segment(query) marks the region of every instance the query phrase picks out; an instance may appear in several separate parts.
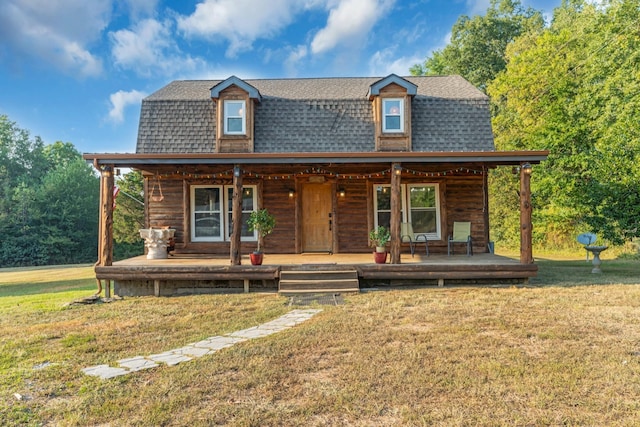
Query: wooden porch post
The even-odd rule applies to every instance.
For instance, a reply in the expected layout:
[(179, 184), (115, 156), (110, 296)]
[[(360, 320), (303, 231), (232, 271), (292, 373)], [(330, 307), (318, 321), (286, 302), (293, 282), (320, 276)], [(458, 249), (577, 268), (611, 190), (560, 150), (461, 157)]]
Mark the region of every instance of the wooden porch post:
[(232, 216), (232, 231), (230, 249), (230, 260), (232, 265), (241, 265), (241, 240), (242, 218), (242, 183), (243, 179), (240, 165), (234, 165), (233, 174)]
[[(113, 196), (114, 182), (113, 165), (107, 165), (100, 168), (101, 173), (99, 225), (100, 238), (98, 248), (99, 252), (97, 265), (104, 266), (111, 266), (113, 261)], [(105, 289), (105, 297), (110, 298), (111, 293), (109, 280), (107, 279)]]
[(521, 237), (520, 260), (521, 264), (533, 264), (532, 245), (532, 211), (531, 200), (530, 181), (532, 169), (531, 165), (528, 163), (523, 163), (520, 167), (520, 233)]
[(485, 242), (486, 240), (485, 250), (489, 253), (489, 246), (491, 237), (490, 234), (489, 208), (489, 201), (488, 170), (484, 164), (483, 166), (483, 215), (485, 235)]
[(390, 202), (391, 206), (390, 221), (391, 248), (390, 263), (393, 264), (401, 264), (401, 241), (400, 243), (401, 232), (401, 164), (394, 161), (391, 165), (391, 197)]

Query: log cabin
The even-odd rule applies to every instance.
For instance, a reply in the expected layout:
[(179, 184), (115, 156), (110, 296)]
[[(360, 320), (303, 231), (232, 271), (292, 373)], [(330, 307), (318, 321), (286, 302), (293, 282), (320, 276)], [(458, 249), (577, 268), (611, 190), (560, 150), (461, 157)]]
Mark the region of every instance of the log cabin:
[[(494, 144), (488, 97), (460, 76), (401, 77), (394, 74), (381, 78), (241, 79), (233, 75), (225, 80), (174, 81), (142, 100), (136, 153), (97, 153), (84, 155), (101, 173), (100, 241), (96, 277), (107, 282), (107, 294), (113, 279), (116, 292), (125, 295), (170, 295), (182, 292), (211, 292), (221, 288), (275, 287), (283, 291), (284, 285), (295, 283), (292, 273), (312, 271), (313, 281), (322, 276), (335, 292), (340, 270), (352, 271), (351, 289), (381, 281), (410, 281), (443, 285), (445, 280), (526, 279), (536, 274), (531, 245), (530, 180), (532, 165), (539, 164), (549, 153), (542, 151), (496, 151)], [(165, 260), (112, 260), (112, 218), (114, 169), (131, 168), (142, 171), (145, 179), (145, 227), (174, 229), (171, 256)], [(504, 166), (520, 170), (520, 204), (521, 224), (521, 260), (506, 260), (493, 254), (490, 236), (488, 184), (489, 170)], [(247, 226), (247, 217), (257, 209), (266, 209), (277, 219), (274, 231), (267, 237), (265, 263), (260, 266), (247, 265), (246, 256), (254, 250), (259, 236)], [(388, 263), (373, 264), (368, 232), (381, 225), (389, 228), (391, 236)], [(472, 256), (466, 256), (463, 250), (447, 255), (454, 222), (470, 222)], [(292, 292), (315, 287), (300, 283), (287, 288)]]

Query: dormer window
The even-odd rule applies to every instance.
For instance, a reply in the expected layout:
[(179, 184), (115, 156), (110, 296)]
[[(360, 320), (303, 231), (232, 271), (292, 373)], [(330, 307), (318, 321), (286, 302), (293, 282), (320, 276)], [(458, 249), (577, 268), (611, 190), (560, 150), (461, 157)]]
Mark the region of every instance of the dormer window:
[(245, 101), (241, 100), (224, 100), (224, 133), (230, 135), (246, 135), (246, 123), (245, 116), (246, 108)]
[(386, 99), (383, 99), (383, 117), (382, 124), (384, 133), (400, 133), (404, 132), (404, 110), (403, 106), (404, 104), (403, 99), (397, 98), (390, 98)]

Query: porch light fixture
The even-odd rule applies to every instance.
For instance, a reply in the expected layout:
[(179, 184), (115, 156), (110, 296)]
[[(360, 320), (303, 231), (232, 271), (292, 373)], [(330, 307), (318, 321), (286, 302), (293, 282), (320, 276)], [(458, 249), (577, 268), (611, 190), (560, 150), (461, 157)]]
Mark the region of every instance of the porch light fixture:
[(522, 165), (522, 169), (524, 173), (530, 175), (532, 171), (532, 167), (530, 163), (525, 163)]
[(238, 166), (234, 166), (233, 173), (235, 177), (240, 177), (241, 171), (240, 167)]
[(295, 195), (295, 190), (293, 189), (289, 189), (289, 190), (288, 194), (289, 198), (293, 198)]
[(344, 188), (339, 188), (338, 192), (339, 196), (339, 197), (344, 198), (346, 196), (346, 192)]
[(402, 166), (400, 165), (395, 165), (394, 168), (394, 173), (397, 175), (401, 175), (402, 171)]

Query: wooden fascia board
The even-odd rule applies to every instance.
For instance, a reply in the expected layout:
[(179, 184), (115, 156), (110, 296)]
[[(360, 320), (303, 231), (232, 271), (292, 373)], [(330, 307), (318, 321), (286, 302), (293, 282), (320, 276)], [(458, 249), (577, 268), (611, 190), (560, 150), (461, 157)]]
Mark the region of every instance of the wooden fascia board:
[(538, 164), (546, 159), (549, 151), (495, 151), (493, 152), (368, 152), (292, 153), (208, 153), (198, 154), (164, 153), (160, 154), (106, 153), (88, 153), (83, 155), (84, 159), (95, 164), (108, 164), (120, 167), (134, 167), (138, 165), (203, 164), (290, 164), (337, 163), (341, 164), (350, 163), (387, 163), (391, 162), (410, 163), (483, 163), (494, 165), (518, 165), (524, 162)]

